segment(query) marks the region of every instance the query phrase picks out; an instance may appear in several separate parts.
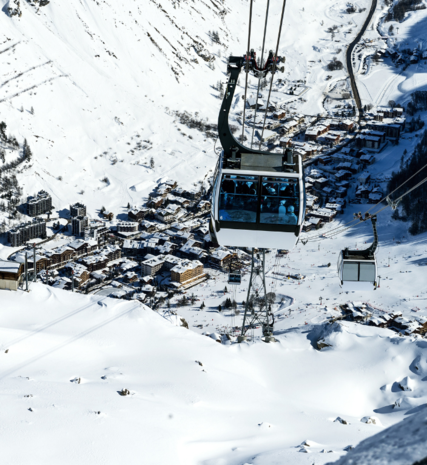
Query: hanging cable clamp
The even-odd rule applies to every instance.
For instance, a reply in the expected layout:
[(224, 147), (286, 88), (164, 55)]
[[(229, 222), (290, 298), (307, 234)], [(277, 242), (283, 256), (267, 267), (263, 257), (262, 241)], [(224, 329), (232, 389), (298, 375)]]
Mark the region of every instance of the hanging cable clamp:
[(394, 201), (389, 198), (387, 195), (386, 200), (388, 204), (392, 209), (392, 210), (396, 210), (396, 209), (398, 206), (402, 199), (402, 198), (395, 200)]

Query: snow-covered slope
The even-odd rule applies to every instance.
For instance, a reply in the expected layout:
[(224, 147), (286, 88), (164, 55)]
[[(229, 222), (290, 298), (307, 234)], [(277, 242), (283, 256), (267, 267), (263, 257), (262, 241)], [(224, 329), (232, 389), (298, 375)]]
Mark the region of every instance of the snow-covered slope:
[[(2, 293), (2, 309), (0, 317), (0, 390), (2, 397), (0, 420), (2, 427), (2, 462), (9, 464), (87, 464), (146, 463), (151, 465), (178, 464), (272, 464), (277, 463), (322, 464), (344, 453), (344, 449), (397, 421), (427, 401), (427, 387), (424, 343), (397, 337), (392, 332), (348, 323), (332, 326), (324, 335), (333, 346), (320, 352), (313, 348), (313, 341), (321, 335), (317, 326), (290, 327), (277, 336), (278, 344), (223, 345), (184, 328), (175, 326), (141, 304), (93, 296), (82, 296), (33, 284), (30, 292)], [(404, 375), (412, 378), (413, 391), (396, 393), (393, 383), (401, 381)], [(376, 425), (360, 421), (367, 416), (380, 416), (372, 410), (390, 408)], [(410, 399), (412, 407), (391, 408), (396, 398), (404, 396)], [(414, 360), (419, 360), (422, 373), (415, 375), (411, 370)], [(121, 389), (129, 389), (130, 396), (120, 396)], [(336, 421), (337, 417), (344, 419), (347, 425)]]
[(423, 409), (395, 425), (361, 442), (354, 450), (350, 451), (348, 455), (335, 462), (336, 465), (348, 465), (357, 463), (375, 465), (399, 465), (403, 463), (411, 464), (422, 459), (427, 459), (427, 444), (425, 438), (425, 434), (427, 427), (427, 412), (424, 405)]

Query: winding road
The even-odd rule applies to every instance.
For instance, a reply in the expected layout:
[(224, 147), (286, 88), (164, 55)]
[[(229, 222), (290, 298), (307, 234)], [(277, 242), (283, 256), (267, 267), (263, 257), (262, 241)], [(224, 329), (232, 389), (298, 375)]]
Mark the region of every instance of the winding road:
[(350, 78), (353, 95), (357, 107), (359, 111), (358, 121), (360, 121), (362, 114), (362, 106), (360, 97), (357, 86), (353, 68), (352, 63), (352, 54), (355, 47), (362, 37), (366, 30), (372, 18), (377, 6), (377, 0), (372, 0), (371, 8), (365, 21), (356, 37), (349, 45), (347, 49), (346, 55), (347, 67)]

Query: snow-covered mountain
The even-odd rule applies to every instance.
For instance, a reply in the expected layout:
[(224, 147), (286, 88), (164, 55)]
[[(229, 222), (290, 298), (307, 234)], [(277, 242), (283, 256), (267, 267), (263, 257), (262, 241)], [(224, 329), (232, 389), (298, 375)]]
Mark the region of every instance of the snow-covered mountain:
[[(80, 192), (85, 191), (84, 200), (92, 213), (102, 205), (114, 211), (129, 203), (138, 203), (160, 177), (168, 176), (190, 185), (201, 178), (215, 165), (214, 140), (203, 133), (180, 124), (175, 112), (188, 112), (196, 119), (216, 124), (220, 102), (217, 87), (219, 81), (226, 81), (226, 57), (231, 54), (243, 54), (247, 46), (248, 2), (243, 0), (169, 1), (148, 0), (143, 3), (131, 0), (105, 1), (30, 2), (25, 0), (4, 1), (0, 17), (0, 119), (7, 123), (9, 132), (15, 135), (21, 144), (26, 137), (33, 151), (33, 166), (19, 177), (25, 195), (31, 195), (42, 187), (52, 193), (55, 207), (61, 209), (82, 198)], [(367, 12), (347, 15), (345, 3), (329, 0), (322, 2), (309, 1), (303, 5), (288, 1), (280, 51), (287, 59), (284, 78), (307, 79), (308, 91), (305, 95), (306, 104), (299, 109), (315, 115), (322, 111), (323, 92), (332, 83), (324, 81), (328, 72), (325, 65), (335, 56), (343, 60), (346, 46), (356, 33)], [(265, 11), (264, 2), (255, 2), (251, 44), (260, 53)], [(266, 48), (273, 49), (276, 43), (281, 2), (275, 0), (271, 2)], [(334, 80), (345, 79), (347, 74), (345, 69), (334, 73)], [(360, 0), (360, 8), (368, 6), (368, 0)], [(328, 30), (333, 26), (338, 27), (333, 36)], [(154, 170), (150, 168), (151, 156), (154, 160)], [(110, 180), (108, 184), (100, 181), (106, 177)], [(12, 16), (15, 7), (21, 12)]]

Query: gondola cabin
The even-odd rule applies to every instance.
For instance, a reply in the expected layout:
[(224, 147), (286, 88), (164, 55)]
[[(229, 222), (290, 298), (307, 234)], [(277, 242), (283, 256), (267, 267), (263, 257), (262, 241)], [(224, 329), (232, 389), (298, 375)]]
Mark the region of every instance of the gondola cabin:
[(235, 168), (236, 162), (228, 161), (222, 153), (213, 190), (212, 221), (213, 231), (219, 244), (223, 246), (231, 246), (265, 248), (290, 249), (294, 247), (300, 234), (305, 212), (304, 189), (301, 158), (290, 153), (291, 163), (287, 164), (289, 156), (285, 157), (280, 154), (250, 154), (242, 153), (238, 164), (240, 169)]
[(376, 226), (376, 215), (369, 218), (372, 223), (374, 238), (372, 245), (368, 249), (362, 250), (354, 250), (344, 249), (339, 255), (337, 267), (341, 286), (344, 291), (363, 291), (376, 290), (378, 281), (377, 272), (377, 266), (375, 253), (378, 243), (378, 238)]
[(348, 255), (345, 250), (340, 253), (338, 261), (338, 272), (342, 289), (345, 291), (367, 291), (376, 289), (377, 285), (377, 267), (375, 258), (371, 259), (364, 258), (364, 256)]
[(235, 271), (230, 271), (229, 275), (228, 284), (235, 285), (240, 285), (241, 283), (241, 274), (240, 270), (233, 270)]

